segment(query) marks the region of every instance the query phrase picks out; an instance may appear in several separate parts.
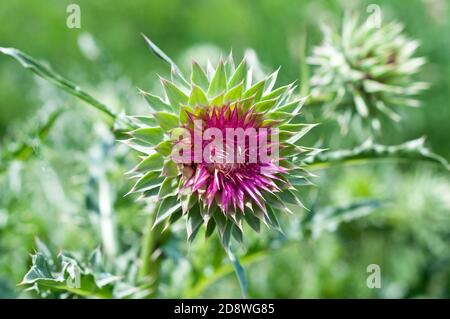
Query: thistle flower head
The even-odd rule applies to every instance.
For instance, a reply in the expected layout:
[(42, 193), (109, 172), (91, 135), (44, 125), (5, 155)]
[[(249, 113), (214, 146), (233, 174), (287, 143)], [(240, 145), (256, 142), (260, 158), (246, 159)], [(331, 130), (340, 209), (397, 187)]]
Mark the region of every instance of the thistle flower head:
[(277, 217), (279, 211), (291, 212), (293, 205), (301, 205), (299, 198), (299, 185), (304, 185), (308, 175), (302, 167), (302, 161), (313, 149), (301, 146), (300, 139), (313, 126), (300, 123), (300, 111), (305, 98), (292, 99), (292, 95), (295, 85), (291, 84), (274, 89), (278, 71), (255, 83), (250, 69), (244, 59), (236, 68), (231, 55), (206, 73), (195, 61), (188, 81), (172, 63), (172, 80), (160, 79), (166, 94), (164, 98), (142, 91), (151, 108), (147, 115), (131, 117), (136, 126), (126, 143), (143, 154), (142, 161), (130, 172), (137, 181), (131, 192), (138, 192), (145, 198), (156, 199), (158, 207), (154, 225), (162, 224), (169, 225), (185, 215), (189, 240), (193, 239), (202, 225), (206, 225), (206, 236), (210, 235), (216, 227), (224, 245), (228, 245), (232, 237), (240, 241), (242, 237), (243, 221), (247, 222), (253, 229), (259, 231), (260, 222), (279, 229)]
[(374, 129), (378, 130), (380, 126), (379, 116), (383, 114), (395, 121), (399, 121), (400, 117), (392, 107), (404, 105), (414, 107), (419, 106), (419, 102), (413, 97), (428, 87), (427, 83), (415, 82), (412, 77), (426, 61), (423, 57), (412, 57), (419, 44), (418, 41), (409, 39), (402, 34), (403, 26), (394, 22), (377, 26), (369, 19), (360, 25), (357, 16), (347, 15), (344, 20), (340, 33), (323, 26), (324, 39), (322, 44), (314, 49), (313, 54), (309, 59), (309, 63), (316, 66), (314, 75), (311, 81), (313, 88), (311, 93), (314, 97), (328, 101), (328, 114), (338, 114), (340, 122), (345, 130), (354, 115), (363, 120), (368, 120)]

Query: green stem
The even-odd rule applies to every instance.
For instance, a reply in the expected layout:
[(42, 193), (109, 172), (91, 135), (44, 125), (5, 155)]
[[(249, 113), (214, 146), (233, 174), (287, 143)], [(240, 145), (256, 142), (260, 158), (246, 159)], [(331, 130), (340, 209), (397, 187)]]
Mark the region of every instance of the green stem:
[(142, 248), (140, 257), (141, 265), (139, 272), (139, 277), (142, 282), (146, 283), (150, 291), (148, 297), (154, 297), (158, 283), (160, 260), (159, 255), (157, 252), (157, 247), (160, 240), (163, 229), (160, 225), (153, 227), (159, 205), (155, 205), (147, 221), (145, 228), (141, 246)]

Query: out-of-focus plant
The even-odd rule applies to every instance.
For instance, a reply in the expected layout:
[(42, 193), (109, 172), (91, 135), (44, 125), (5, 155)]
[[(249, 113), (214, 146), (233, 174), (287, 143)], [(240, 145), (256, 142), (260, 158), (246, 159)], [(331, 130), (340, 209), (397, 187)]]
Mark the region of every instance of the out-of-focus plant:
[(384, 115), (397, 122), (402, 118), (395, 109), (399, 106), (419, 107), (419, 101), (414, 97), (428, 87), (428, 83), (416, 81), (412, 78), (425, 62), (425, 58), (413, 56), (419, 45), (419, 41), (410, 39), (402, 33), (403, 27), (400, 23), (396, 22), (387, 23), (377, 26), (369, 19), (361, 23), (356, 15), (348, 14), (344, 19), (341, 29), (337, 30), (326, 25), (322, 25), (324, 39), (321, 45), (314, 48), (312, 56), (307, 61), (315, 67), (311, 83), (312, 89), (311, 94), (314, 98), (324, 102), (326, 115), (337, 118), (344, 132), (348, 130), (348, 126), (353, 118), (361, 119), (375, 130), (380, 130), (380, 116)]

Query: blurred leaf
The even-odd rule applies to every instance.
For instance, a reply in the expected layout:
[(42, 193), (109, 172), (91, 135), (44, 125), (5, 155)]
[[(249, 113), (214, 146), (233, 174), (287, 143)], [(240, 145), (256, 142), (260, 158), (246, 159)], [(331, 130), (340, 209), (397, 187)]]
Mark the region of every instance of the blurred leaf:
[(180, 175), (180, 172), (177, 165), (174, 161), (170, 160), (169, 160), (167, 161), (166, 161), (163, 168), (162, 175), (168, 177), (174, 177)]
[(362, 200), (346, 205), (334, 207), (325, 207), (318, 210), (313, 210), (307, 215), (306, 220), (302, 223), (302, 227), (306, 230), (311, 231), (313, 238), (318, 238), (323, 230), (331, 231), (335, 231), (341, 223), (351, 221), (365, 216), (375, 211), (375, 210), (383, 205), (383, 201), (375, 199), (365, 199), (367, 200)]

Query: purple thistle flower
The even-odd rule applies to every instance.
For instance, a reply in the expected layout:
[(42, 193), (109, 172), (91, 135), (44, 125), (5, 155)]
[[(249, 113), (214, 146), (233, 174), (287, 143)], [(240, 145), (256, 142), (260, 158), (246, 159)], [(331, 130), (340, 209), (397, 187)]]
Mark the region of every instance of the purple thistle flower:
[(216, 227), (224, 245), (228, 246), (231, 238), (241, 241), (244, 221), (259, 232), (261, 222), (273, 228), (280, 229), (277, 217), (280, 211), (291, 212), (301, 205), (299, 190), (308, 180), (308, 174), (303, 168), (303, 159), (315, 149), (302, 146), (300, 140), (314, 125), (300, 123), (301, 119), (300, 111), (306, 98), (293, 98), (294, 83), (274, 89), (278, 71), (255, 83), (244, 59), (236, 68), (231, 55), (225, 62), (220, 62), (216, 69), (206, 73), (195, 61), (192, 66), (191, 81), (187, 81), (174, 65), (172, 69), (172, 81), (160, 79), (165, 91), (165, 98), (141, 91), (152, 109), (148, 115), (129, 117), (136, 125), (136, 129), (130, 132), (131, 138), (124, 142), (144, 155), (141, 162), (130, 173), (137, 180), (131, 192), (141, 193), (141, 198), (155, 200), (157, 206), (154, 226), (163, 223), (168, 226), (184, 216), (189, 240), (193, 239), (203, 224), (206, 236), (211, 235)]

